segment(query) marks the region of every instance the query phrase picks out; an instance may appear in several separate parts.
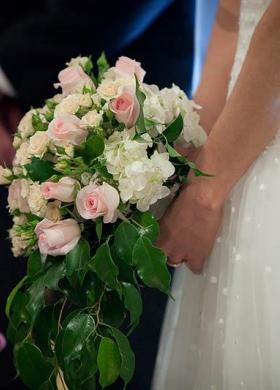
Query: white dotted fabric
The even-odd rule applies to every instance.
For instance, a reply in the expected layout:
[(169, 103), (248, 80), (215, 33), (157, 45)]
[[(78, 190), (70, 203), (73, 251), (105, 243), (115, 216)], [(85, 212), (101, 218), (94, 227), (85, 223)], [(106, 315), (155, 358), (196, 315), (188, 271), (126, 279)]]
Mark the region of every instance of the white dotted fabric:
[[(280, 339), (279, 335), (280, 323), (280, 143), (278, 134), (274, 141), (258, 159), (237, 185), (226, 204), (223, 224), (204, 273), (201, 277), (194, 276), (184, 265), (176, 271), (172, 294), (175, 298), (175, 302), (169, 301), (155, 373), (153, 390), (236, 390), (240, 389), (255, 390), (280, 390)], [(243, 0), (241, 9), (239, 42), (229, 90), (233, 87), (245, 57), (251, 37), (258, 22), (270, 1), (252, 0)]]

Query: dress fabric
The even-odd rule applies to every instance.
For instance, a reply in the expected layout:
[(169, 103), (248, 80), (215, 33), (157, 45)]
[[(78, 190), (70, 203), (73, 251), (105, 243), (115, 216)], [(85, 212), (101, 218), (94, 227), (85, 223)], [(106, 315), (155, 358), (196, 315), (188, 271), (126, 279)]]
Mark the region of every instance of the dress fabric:
[[(257, 159), (235, 187), (226, 203), (223, 222), (213, 250), (207, 262), (203, 276), (194, 276), (184, 265), (176, 270), (172, 294), (176, 301), (170, 300), (168, 306), (163, 327), (152, 389), (157, 390), (280, 390), (280, 335), (280, 143), (280, 131), (274, 140)], [(230, 93), (238, 76), (248, 49), (252, 35), (258, 22), (269, 5), (270, 0), (242, 0), (241, 6), (239, 40), (229, 88)]]

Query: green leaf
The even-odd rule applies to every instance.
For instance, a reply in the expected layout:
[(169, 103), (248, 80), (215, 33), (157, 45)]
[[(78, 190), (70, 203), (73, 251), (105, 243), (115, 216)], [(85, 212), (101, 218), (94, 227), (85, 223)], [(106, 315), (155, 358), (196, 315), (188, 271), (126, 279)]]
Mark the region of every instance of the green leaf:
[(43, 121), (39, 113), (37, 112), (32, 115), (32, 124), (33, 128), (37, 131), (46, 131), (48, 128), (48, 123)]
[(105, 145), (104, 146), (104, 141), (102, 137), (97, 135), (91, 135), (87, 140), (85, 143), (84, 155), (85, 161), (89, 163), (103, 153)]
[(54, 110), (58, 103), (56, 102), (52, 99), (49, 99), (45, 100), (45, 103), (48, 108), (50, 111), (54, 111)]
[(93, 69), (93, 65), (92, 60), (90, 55), (87, 60), (83, 65), (83, 67), (82, 65), (84, 71), (89, 75), (91, 75)]
[(79, 355), (70, 359), (64, 370), (69, 383), (71, 386), (70, 388), (80, 389), (81, 388), (85, 388), (80, 384), (88, 382), (88, 378), (94, 378), (97, 371), (97, 349), (93, 340), (90, 342), (86, 341)]
[(181, 162), (183, 164), (187, 164), (188, 160), (174, 149), (172, 146), (167, 143), (166, 145), (165, 145), (170, 157), (175, 158), (177, 158), (179, 162)]
[(200, 176), (213, 177), (213, 175), (205, 172), (201, 171), (194, 162), (192, 162), (185, 157), (183, 156), (179, 153), (171, 146), (168, 143), (165, 145), (170, 157), (175, 158), (181, 163), (187, 166), (194, 172), (195, 176)]
[(141, 316), (143, 308), (143, 305), (141, 295), (138, 290), (135, 286), (129, 283), (122, 283), (123, 287), (123, 291), (125, 308), (129, 311), (130, 315), (130, 324), (133, 325), (137, 325)]
[(71, 277), (75, 274), (81, 285), (83, 283), (84, 277), (87, 271), (90, 258), (90, 247), (89, 243), (85, 239), (81, 239), (78, 243), (66, 256), (66, 275), (71, 282)]
[(79, 355), (88, 337), (90, 336), (94, 329), (95, 324), (94, 320), (92, 316), (88, 314), (81, 314), (76, 315), (72, 320), (70, 320), (63, 333), (64, 333), (62, 341), (62, 349), (63, 357), (66, 363), (71, 359)]
[(139, 86), (139, 82), (136, 76), (135, 75), (136, 87), (136, 96), (139, 103), (140, 109), (139, 115), (137, 120), (136, 122), (136, 126), (140, 134), (148, 132), (146, 130), (144, 114), (143, 109), (144, 104), (146, 97), (144, 93), (140, 90)]
[(27, 266), (27, 270), (28, 276), (32, 277), (39, 273), (42, 269), (42, 264), (41, 255), (39, 251), (40, 250), (38, 250), (31, 253), (28, 259)]
[(121, 358), (118, 347), (115, 342), (111, 339), (107, 337), (103, 337), (98, 350), (97, 361), (98, 368), (100, 372), (99, 383), (103, 388), (109, 386), (115, 382), (118, 377), (120, 373), (121, 365)]
[(25, 165), (25, 167), (31, 180), (36, 181), (43, 182), (50, 178), (50, 177), (56, 173), (54, 169), (53, 170), (53, 165), (50, 161), (42, 160), (36, 157), (33, 157), (31, 163)]
[(135, 369), (135, 356), (130, 346), (129, 340), (128, 339), (122, 332), (115, 328), (112, 328), (111, 331), (112, 335), (114, 338), (117, 344), (121, 358), (121, 362), (120, 375), (126, 385), (132, 379)]
[(139, 232), (141, 236), (145, 236), (151, 240), (153, 242), (158, 238), (160, 231), (159, 225), (157, 221), (153, 215), (151, 213), (147, 212), (142, 213), (137, 210), (136, 211), (133, 215), (133, 219), (144, 228), (141, 229), (140, 227)]
[(139, 237), (139, 234), (136, 228), (131, 224), (127, 222), (121, 222), (116, 230), (114, 236), (115, 240), (114, 241), (114, 245), (117, 255), (122, 259), (128, 264), (132, 264), (132, 255), (134, 246), (137, 241)]
[(110, 252), (110, 248), (107, 242), (105, 242), (98, 248), (94, 257), (90, 264), (90, 268), (95, 271), (99, 278), (110, 287), (120, 293), (121, 288), (117, 278), (118, 278), (118, 269), (113, 260)]
[(106, 291), (103, 297), (101, 305), (101, 310), (100, 315), (102, 319), (102, 322), (107, 324), (108, 325), (116, 327), (120, 327), (122, 324), (125, 318), (125, 310), (124, 305), (118, 294), (113, 290), (109, 291)]
[(41, 308), (44, 304), (44, 291), (46, 287), (52, 290), (59, 290), (58, 285), (58, 281), (65, 276), (65, 267), (64, 263), (57, 263), (59, 264), (54, 264), (48, 268), (46, 272), (38, 277), (28, 289), (29, 301), (27, 305), (27, 308), (32, 317), (37, 313), (38, 313)]
[(28, 281), (28, 277), (27, 275), (23, 277), (13, 289), (9, 295), (7, 299), (5, 310), (6, 317), (10, 319), (10, 312), (11, 306), (15, 297), (17, 293), (22, 287), (25, 283), (27, 279)]
[(170, 291), (170, 287), (171, 277), (166, 264), (166, 257), (164, 253), (158, 248), (152, 245), (151, 241), (146, 237), (140, 237), (137, 242), (134, 248), (133, 255), (133, 259), (137, 269), (138, 274), (141, 279), (147, 286), (152, 288), (156, 288), (163, 292), (168, 294)]
[(214, 177), (214, 175), (210, 174), (200, 170), (195, 163), (188, 160), (187, 159), (187, 164), (193, 172), (194, 172), (195, 176), (201, 176), (210, 177)]
[(102, 52), (101, 56), (97, 59), (98, 75), (98, 82), (100, 82), (101, 81), (103, 77), (105, 72), (109, 69), (109, 65), (106, 57), (104, 52)]
[(177, 118), (167, 127), (163, 133), (168, 142), (174, 142), (180, 135), (183, 129), (184, 124), (182, 115), (180, 113)]
[(33, 339), (35, 343), (41, 350), (45, 355), (52, 357), (53, 353), (50, 342), (51, 340), (51, 335), (53, 330), (54, 316), (54, 306), (46, 306), (41, 310), (37, 316), (33, 326), (32, 333)]
[(33, 390), (38, 390), (43, 383), (46, 382), (51, 375), (54, 369), (54, 367), (44, 359), (42, 354), (39, 348), (32, 344), (28, 342), (24, 342), (15, 348), (15, 353), (16, 365), (20, 376), (23, 382), (29, 389)]
[(101, 240), (102, 236), (103, 225), (103, 221), (101, 217), (100, 217), (95, 220), (96, 230), (96, 234), (98, 238), (99, 242)]

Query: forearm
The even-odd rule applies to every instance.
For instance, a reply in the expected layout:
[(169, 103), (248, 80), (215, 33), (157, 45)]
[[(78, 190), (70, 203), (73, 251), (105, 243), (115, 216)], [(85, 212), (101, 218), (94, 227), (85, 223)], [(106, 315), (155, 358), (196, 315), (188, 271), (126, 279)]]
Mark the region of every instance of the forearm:
[(200, 112), (201, 118), (201, 123), (205, 130), (209, 133), (225, 105), (229, 80), (237, 42), (237, 37), (238, 25), (240, 2), (236, 0), (221, 0), (217, 13), (208, 49), (205, 63), (200, 84), (194, 95), (194, 100), (203, 107)]
[(196, 183), (202, 187), (202, 191), (207, 191), (209, 197), (217, 204), (221, 204), (236, 183), (272, 139), (280, 125), (280, 74), (279, 70), (280, 62), (280, 4), (275, 0), (271, 5), (261, 20), (253, 36), (247, 56), (234, 90), (200, 154), (198, 160), (198, 164), (201, 168), (214, 174), (214, 179), (192, 179)]

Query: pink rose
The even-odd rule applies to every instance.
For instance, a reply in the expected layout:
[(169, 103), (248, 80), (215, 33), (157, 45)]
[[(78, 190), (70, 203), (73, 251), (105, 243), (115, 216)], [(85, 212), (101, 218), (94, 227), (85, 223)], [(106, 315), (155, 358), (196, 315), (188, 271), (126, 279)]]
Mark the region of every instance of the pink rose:
[(63, 145), (68, 144), (78, 145), (82, 143), (86, 139), (88, 132), (82, 127), (81, 120), (74, 115), (68, 114), (64, 114), (58, 116), (52, 120), (49, 124), (47, 132), (49, 138)]
[(7, 347), (7, 342), (3, 334), (0, 332), (0, 352), (5, 349), (6, 345)]
[(141, 63), (124, 56), (121, 56), (117, 61), (115, 65), (116, 69), (120, 72), (130, 76), (134, 76), (134, 74), (135, 74), (139, 82), (142, 82), (146, 73), (141, 66)]
[(101, 216), (103, 216), (104, 223), (114, 222), (115, 218), (115, 212), (118, 207), (120, 201), (118, 192), (115, 188), (104, 182), (102, 185), (92, 184), (88, 185), (78, 192), (76, 200), (76, 206), (79, 213), (84, 219), (95, 219)]
[(140, 110), (139, 102), (136, 98), (136, 96), (128, 92), (124, 92), (124, 93), (116, 98), (111, 100), (110, 105), (110, 110), (114, 113), (116, 118), (120, 123), (124, 123), (127, 128), (130, 128), (134, 126), (138, 118)]
[(28, 200), (29, 191), (28, 184), (26, 180), (22, 180), (18, 179), (13, 181), (9, 187), (8, 198), (8, 203), (11, 210), (15, 210), (17, 209), (21, 211), (23, 213), (29, 213), (30, 211)]
[(42, 183), (41, 188), (42, 194), (45, 200), (46, 199), (54, 199), (69, 203), (69, 202), (73, 202), (75, 195), (75, 187), (77, 183), (78, 182), (70, 177), (63, 177), (63, 178), (58, 181), (60, 182), (46, 182)]
[(38, 244), (41, 254), (55, 256), (64, 255), (71, 251), (75, 247), (79, 240), (81, 236), (81, 232), (78, 223), (73, 219), (67, 219), (56, 222), (53, 222), (45, 218), (40, 222), (36, 225), (35, 232), (38, 238)]
[(81, 66), (70, 66), (66, 68), (59, 72), (58, 78), (60, 82), (54, 85), (57, 87), (61, 86), (64, 95), (68, 95), (73, 93), (77, 93), (82, 91), (84, 86), (89, 86), (94, 87), (94, 85), (91, 79), (83, 70)]

